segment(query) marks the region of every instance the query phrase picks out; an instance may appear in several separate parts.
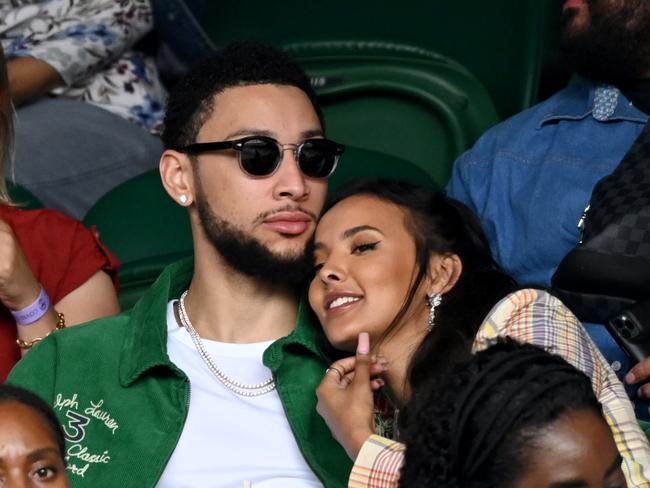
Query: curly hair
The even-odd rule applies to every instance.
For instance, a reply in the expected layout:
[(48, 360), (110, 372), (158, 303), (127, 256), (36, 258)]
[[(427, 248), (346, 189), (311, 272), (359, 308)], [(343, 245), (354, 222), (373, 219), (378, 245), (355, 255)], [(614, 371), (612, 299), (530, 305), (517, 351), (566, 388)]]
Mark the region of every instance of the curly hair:
[(272, 84), (298, 87), (307, 95), (313, 106), (324, 130), (323, 117), (314, 91), (306, 74), (288, 55), (272, 47), (250, 42), (231, 44), (209, 55), (200, 61), (187, 72), (169, 93), (162, 137), (165, 147), (169, 149), (179, 149), (194, 142), (201, 127), (212, 114), (214, 107), (214, 97), (228, 88), (261, 84)]
[(524, 473), (528, 456), (535, 447), (535, 438), (541, 429), (569, 412), (581, 410), (592, 410), (602, 416), (602, 409), (593, 392), (589, 378), (559, 356), (551, 354), (535, 346), (508, 339), (478, 353), (465, 362), (456, 365), (450, 375), (437, 375), (430, 378), (426, 387), (415, 390), (400, 420), (403, 440), (407, 446), (405, 461), (400, 480), (400, 487), (479, 488), (509, 488)]

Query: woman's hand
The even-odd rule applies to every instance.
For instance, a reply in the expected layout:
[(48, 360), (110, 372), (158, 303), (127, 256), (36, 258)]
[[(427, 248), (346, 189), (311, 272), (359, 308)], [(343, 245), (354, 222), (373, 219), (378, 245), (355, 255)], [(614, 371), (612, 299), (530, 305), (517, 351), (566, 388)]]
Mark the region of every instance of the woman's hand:
[(11, 227), (4, 221), (0, 219), (0, 301), (8, 308), (12, 310), (19, 310), (28, 306), (37, 298), (40, 292), (40, 285), (33, 273), (18, 241)]
[(369, 436), (375, 433), (373, 415), (374, 408), (373, 391), (384, 385), (382, 378), (372, 378), (388, 369), (385, 359), (379, 358), (370, 358), (369, 353), (369, 339), (367, 333), (360, 333), (358, 342), (357, 355), (334, 362), (328, 369), (316, 392), (318, 400), (317, 411), (324, 418), (334, 437), (345, 449), (352, 460), (356, 459), (360, 449)]

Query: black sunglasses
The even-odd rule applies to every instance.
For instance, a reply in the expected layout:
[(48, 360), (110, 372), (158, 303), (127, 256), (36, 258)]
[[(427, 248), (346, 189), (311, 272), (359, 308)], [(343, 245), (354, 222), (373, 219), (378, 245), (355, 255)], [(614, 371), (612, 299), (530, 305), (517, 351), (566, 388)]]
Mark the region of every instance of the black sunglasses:
[(327, 139), (308, 139), (299, 144), (281, 144), (273, 138), (262, 136), (249, 136), (237, 140), (218, 142), (194, 143), (180, 149), (179, 151), (194, 155), (207, 152), (228, 149), (237, 150), (239, 165), (243, 172), (254, 177), (264, 177), (272, 175), (278, 168), (282, 159), (284, 151), (288, 149), (292, 150), (302, 173), (308, 177), (322, 179), (329, 177), (335, 170), (339, 157), (344, 151), (344, 146)]

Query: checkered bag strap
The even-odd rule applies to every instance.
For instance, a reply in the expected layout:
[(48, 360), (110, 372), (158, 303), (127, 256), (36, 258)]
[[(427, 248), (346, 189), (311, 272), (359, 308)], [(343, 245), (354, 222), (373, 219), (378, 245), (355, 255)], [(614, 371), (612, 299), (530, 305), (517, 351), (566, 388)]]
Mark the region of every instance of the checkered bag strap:
[(643, 130), (614, 172), (600, 180), (593, 190), (590, 205), (583, 223), (582, 247), (592, 249), (621, 256), (650, 258), (650, 121)]
[(583, 321), (603, 324), (614, 315), (638, 301), (650, 299), (650, 121), (613, 172), (599, 181), (593, 190), (590, 205), (582, 221), (583, 234), (580, 244), (566, 255), (552, 277), (553, 292)]

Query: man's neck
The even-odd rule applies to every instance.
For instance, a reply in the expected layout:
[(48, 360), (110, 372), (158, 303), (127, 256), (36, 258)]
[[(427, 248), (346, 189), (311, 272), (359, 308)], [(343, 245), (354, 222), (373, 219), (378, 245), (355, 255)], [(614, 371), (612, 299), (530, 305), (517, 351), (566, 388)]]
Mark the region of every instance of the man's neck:
[(206, 339), (232, 343), (249, 343), (273, 340), (286, 336), (294, 329), (296, 323), (299, 298), (291, 288), (268, 283), (242, 274), (225, 263), (216, 252), (195, 252), (195, 270), (185, 302), (189, 317), (200, 336)]

